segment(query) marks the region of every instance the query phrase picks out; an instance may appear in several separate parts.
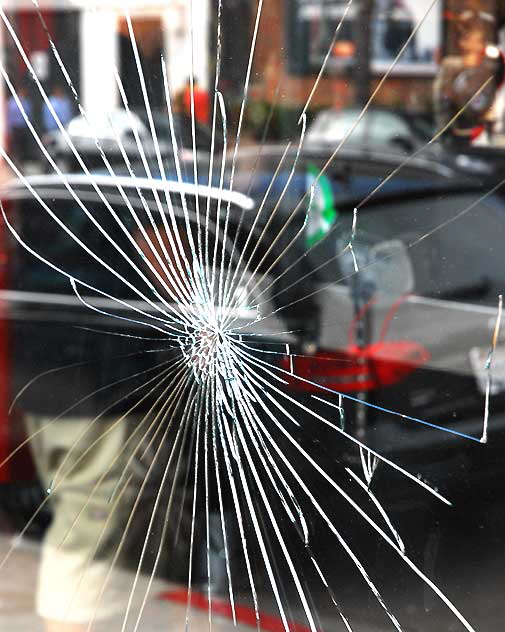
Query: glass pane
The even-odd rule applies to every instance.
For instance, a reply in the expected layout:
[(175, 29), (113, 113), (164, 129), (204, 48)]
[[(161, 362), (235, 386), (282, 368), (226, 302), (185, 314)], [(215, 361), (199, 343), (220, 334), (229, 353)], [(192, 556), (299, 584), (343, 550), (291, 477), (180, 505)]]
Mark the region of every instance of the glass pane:
[(39, 632), (264, 631), (331, 632), (362, 630), (498, 631), (503, 628), (504, 509), (505, 355), (502, 309), (505, 228), (504, 167), (504, 9), (497, 0), (434, 3), (429, 0), (186, 0), (112, 2), (3, 0), (0, 7), (0, 619), (0, 630)]

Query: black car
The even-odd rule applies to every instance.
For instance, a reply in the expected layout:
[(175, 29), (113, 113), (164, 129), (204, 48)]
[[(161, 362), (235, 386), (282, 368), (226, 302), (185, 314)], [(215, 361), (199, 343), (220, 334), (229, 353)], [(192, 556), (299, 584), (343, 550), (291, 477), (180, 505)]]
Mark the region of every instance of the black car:
[[(187, 234), (181, 192), (189, 201), (190, 224), (197, 250), (197, 213), (203, 214), (208, 198), (222, 232), (230, 202), (231, 218), (225, 248), (231, 268), (253, 252), (247, 285), (255, 294), (243, 297), (237, 324), (245, 339), (252, 339), (259, 355), (279, 370), (289, 392), (323, 417), (344, 396), (345, 428), (376, 452), (400, 458), (404, 463), (423, 468), (446, 485), (447, 461), (463, 459), (465, 468), (476, 468), (480, 477), (494, 476), (494, 464), (501, 471), (501, 460), (487, 459), (486, 468), (478, 467), (483, 454), (494, 454), (495, 437), (505, 432), (505, 404), (500, 343), (494, 351), (488, 447), (479, 443), (484, 431), (484, 412), (488, 373), (485, 368), (505, 279), (501, 264), (501, 244), (505, 231), (505, 200), (494, 193), (481, 201), (481, 184), (459, 179), (446, 167), (415, 162), (354, 213), (368, 191), (383, 180), (395, 164), (371, 159), (336, 162), (314, 189), (310, 211), (302, 204), (293, 217), (292, 212), (323, 157), (305, 153), (286, 189), (288, 173), (280, 174), (261, 217), (256, 214), (261, 205), (260, 186), (267, 173), (264, 163), (254, 172), (242, 169), (250, 158), (239, 157), (236, 186), (248, 178), (256, 205), (247, 196), (192, 185), (96, 176), (96, 182), (132, 232), (138, 231), (116, 186), (121, 185), (134, 209), (145, 209), (146, 198), (153, 212), (167, 187), (181, 198), (175, 206), (180, 234)], [(12, 186), (3, 193), (8, 215), (28, 245), (61, 269), (70, 268), (78, 281), (78, 294), (67, 276), (56, 274), (12, 239), (8, 259), (5, 299), (10, 363), (9, 392), (12, 399), (33, 376), (33, 367), (46, 378), (35, 382), (17, 403), (18, 415), (24, 407), (55, 415), (82, 398), (76, 410), (86, 415), (108, 403), (101, 386), (117, 381), (113, 396), (120, 399), (135, 381), (122, 383), (130, 367), (116, 358), (139, 351), (143, 344), (142, 327), (129, 305), (148, 315), (155, 308), (132, 290), (136, 278), (55, 177), (31, 178), (32, 187), (66, 227), (83, 236), (131, 286), (102, 266), (92, 265), (64, 230), (55, 231), (45, 212), (22, 182)], [(111, 235), (118, 231), (116, 223), (85, 176), (69, 176), (69, 183), (93, 209), (93, 215)], [(141, 374), (159, 359), (155, 353), (135, 358)], [(351, 464), (359, 457), (351, 443), (342, 454)], [(118, 232), (118, 243), (127, 254), (132, 246)], [(110, 296), (119, 296), (125, 305), (111, 303)], [(433, 454), (440, 458), (440, 470), (433, 467)], [(328, 200), (318, 188), (332, 188)], [(60, 366), (74, 366), (69, 371), (52, 371)], [(279, 190), (287, 189), (278, 206)], [(304, 423), (315, 424), (309, 414)], [(139, 197), (138, 186), (148, 198)], [(336, 454), (343, 449), (337, 440)]]
[(286, 306), (278, 311), (294, 330), (302, 331), (302, 324), (292, 312), (299, 299), (289, 294), (301, 282), (318, 306), (317, 352), (313, 359), (301, 358), (294, 362), (294, 373), (323, 388), (293, 378), (292, 389), (307, 395), (310, 407), (317, 406), (321, 416), (332, 408), (318, 400), (333, 399), (331, 388), (351, 396), (345, 408), (350, 430), (379, 452), (386, 451), (421, 467), (422, 461), (442, 485), (447, 483), (447, 464), (453, 460), (463, 478), (475, 470), (476, 476), (498, 481), (504, 469), (499, 450), (505, 430), (505, 404), (500, 343), (496, 349), (490, 404), (489, 446), (481, 445), (488, 374), (485, 368), (498, 312), (498, 298), (505, 286), (502, 243), (505, 233), (505, 200), (498, 190), (487, 196), (497, 181), (474, 178), (443, 162), (416, 157), (403, 166), (399, 155), (342, 149), (313, 187), (309, 212), (309, 192), (330, 153), (322, 147), (304, 147), (295, 165), (295, 150), (287, 154), (278, 169), (284, 147), (243, 150), (236, 163), (236, 188), (246, 191), (271, 210), (283, 196), (275, 213), (291, 224), (293, 234), (304, 231), (286, 257), (292, 256), (291, 278), (281, 270), (274, 297)]
[[(255, 196), (192, 184), (103, 176), (70, 176), (65, 180), (90, 212), (88, 217), (58, 177), (41, 176), (11, 183), (2, 193), (3, 210), (9, 223), (2, 293), (3, 390), (2, 453), (23, 442), (23, 418), (36, 414), (57, 420), (62, 416), (84, 420), (83, 434), (98, 414), (120, 419), (133, 405), (148, 416), (152, 400), (145, 379), (173, 354), (194, 366), (198, 380), (210, 356), (200, 350), (212, 348), (212, 333), (202, 331), (195, 347), (182, 347), (166, 328), (185, 310), (197, 322), (210, 303), (221, 307), (219, 280), (216, 295), (195, 294), (193, 305), (164, 299), (157, 273), (166, 265), (180, 271), (171, 281), (179, 285), (190, 272), (171, 255), (172, 245), (160, 236), (169, 257), (163, 262), (154, 260), (145, 246), (163, 210), (175, 224), (195, 277), (205, 274), (193, 254), (219, 252), (236, 282), (227, 287), (233, 299), (231, 335), (248, 356), (243, 369), (256, 422), (234, 409), (226, 410), (227, 418), (243, 420), (228, 444), (240, 441), (240, 433), (263, 427), (248, 478), (267, 456), (272, 477), (285, 463), (301, 474), (301, 481), (329, 510), (350, 539), (356, 535), (358, 518), (336, 494), (336, 484), (353, 495), (373, 490), (397, 524), (396, 517), (428, 525), (434, 501), (440, 514), (440, 497), (454, 501), (463, 490), (479, 494), (502, 486), (505, 427), (505, 361), (498, 316), (498, 298), (505, 284), (502, 243), (505, 236), (505, 201), (497, 193), (483, 197), (482, 185), (460, 177), (444, 166), (415, 162), (397, 183), (393, 180), (361, 207), (361, 200), (395, 168), (391, 160), (342, 161), (316, 182), (318, 156), (304, 153), (297, 174), (288, 183), (290, 170), (264, 196), (268, 164), (242, 171), (254, 155), (237, 164), (237, 182)], [(192, 491), (200, 479), (189, 451), (176, 461), (183, 474), (175, 493), (181, 531), (171, 519), (167, 538), (174, 536), (180, 556), (164, 566), (166, 575), (186, 581), (189, 536), (195, 526), (195, 576), (206, 582), (208, 563), (227, 590), (219, 516), (225, 514), (236, 577), (243, 577), (243, 544), (236, 522), (236, 500), (223, 467), (223, 447), (218, 447), (224, 487), (221, 508), (213, 485), (208, 504), (200, 490), (194, 508)], [(295, 550), (335, 550), (316, 523), (319, 517), (303, 496), (301, 505), (290, 494), (295, 479), (268, 488), (270, 501), (287, 513), (283, 524)], [(139, 526), (128, 529), (127, 548), (137, 560), (165, 469), (157, 465), (148, 436), (141, 444), (142, 457), (127, 470), (140, 489)], [(20, 529), (44, 497), (22, 486), (18, 474), (8, 496), (0, 499), (3, 516)], [(144, 280), (126, 261), (136, 252), (151, 272)], [(362, 558), (373, 544), (370, 538), (357, 542)], [(67, 230), (83, 241), (101, 260), (87, 254)], [(210, 516), (212, 544), (206, 545), (206, 507)], [(231, 452), (231, 466), (240, 470), (240, 453)], [(233, 377), (223, 370), (221, 384), (233, 386)], [(251, 264), (235, 277), (241, 258)], [(105, 237), (93, 220), (113, 238), (119, 250)], [(190, 423), (187, 434), (190, 441), (198, 424)], [(161, 442), (167, 459), (172, 441)], [(212, 464), (205, 466), (212, 480), (216, 473)], [(35, 475), (22, 463), (24, 478)], [(269, 451), (270, 437), (281, 453)], [(182, 400), (189, 411), (196, 398)], [(133, 241), (118, 227), (121, 219)], [(489, 419), (484, 423), (488, 389)], [(498, 344), (490, 357), (495, 330)], [(264, 474), (261, 486), (274, 482)], [(115, 485), (109, 503), (117, 500)], [(277, 561), (277, 548), (269, 556)]]

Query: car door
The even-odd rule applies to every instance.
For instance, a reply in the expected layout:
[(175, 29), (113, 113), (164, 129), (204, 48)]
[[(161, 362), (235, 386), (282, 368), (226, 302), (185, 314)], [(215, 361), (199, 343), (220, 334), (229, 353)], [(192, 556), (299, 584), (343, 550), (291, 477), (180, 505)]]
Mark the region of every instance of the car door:
[[(340, 229), (332, 243), (323, 244), (319, 256), (322, 262), (333, 259), (320, 279), (318, 288), (322, 313), (320, 348), (341, 351), (357, 341), (351, 338), (366, 314), (368, 333), (361, 345), (372, 346), (379, 369), (392, 370), (395, 362), (400, 363), (398, 377), (377, 379), (368, 396), (379, 405), (477, 438), (482, 436), (487, 376), (486, 365), (497, 316), (498, 296), (504, 292), (505, 280), (501, 244), (505, 235), (505, 209), (499, 197), (477, 202), (478, 193), (453, 191), (436, 195), (398, 196), (360, 208), (353, 250), (364, 250), (359, 273), (355, 274), (348, 246), (351, 236), (352, 209), (341, 212)], [(491, 397), (493, 416), (492, 433), (505, 429), (505, 408), (503, 372), (503, 346), (499, 342), (496, 350)], [(390, 273), (384, 273), (384, 263), (376, 256), (378, 244), (389, 244), (390, 252), (402, 244), (409, 260), (391, 258)], [(413, 278), (410, 288), (394, 287), (394, 265), (411, 266)], [(357, 313), (354, 297), (355, 283), (362, 291), (361, 314)], [(377, 416), (391, 424), (391, 437), (398, 420), (377, 411), (370, 416)], [(405, 422), (398, 436), (406, 448)], [(424, 433), (433, 441), (437, 442), (436, 433)], [(416, 423), (409, 425), (416, 435)]]

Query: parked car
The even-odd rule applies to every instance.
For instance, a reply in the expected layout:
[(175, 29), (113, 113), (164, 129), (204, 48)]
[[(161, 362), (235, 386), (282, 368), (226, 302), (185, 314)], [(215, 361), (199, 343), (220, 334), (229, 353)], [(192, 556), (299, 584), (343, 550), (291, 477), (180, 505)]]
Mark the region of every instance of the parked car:
[[(501, 481), (503, 466), (499, 452), (505, 429), (505, 393), (501, 366), (502, 344), (497, 347), (491, 402), (493, 413), (488, 447), (479, 443), (483, 430), (486, 377), (485, 367), (497, 314), (498, 297), (505, 287), (505, 272), (500, 244), (505, 236), (505, 200), (499, 192), (479, 200), (496, 182), (473, 177), (459, 168), (434, 159), (414, 158), (389, 181), (383, 182), (403, 162), (401, 156), (365, 150), (342, 149), (327, 169), (313, 193), (313, 205), (306, 221), (308, 195), (298, 211), (296, 229), (305, 221), (303, 275), (299, 269), (294, 277), (312, 285), (312, 293), (318, 302), (320, 323), (316, 357), (294, 361), (294, 373), (322, 386), (321, 390), (301, 380), (292, 379), (293, 390), (307, 395), (308, 406), (323, 415), (332, 410), (311, 395), (333, 400), (327, 387), (369, 401), (364, 414), (356, 414), (360, 406), (352, 399), (345, 410), (350, 428), (365, 439), (365, 443), (430, 473), (441, 485), (476, 484), (476, 480)], [(265, 200), (271, 210), (284, 190), (283, 200), (276, 212), (286, 221), (329, 157), (328, 149), (308, 146), (303, 149), (291, 178), (294, 150), (287, 155)], [(235, 181), (238, 190), (248, 191), (260, 204), (280, 161), (284, 147), (264, 147), (258, 160), (258, 149), (244, 149), (237, 159)], [(358, 207), (354, 250), (364, 270), (356, 275), (347, 245), (351, 239), (354, 208)], [(292, 305), (293, 279), (288, 284), (275, 299)], [(407, 421), (381, 409), (390, 409), (426, 422)], [(470, 436), (472, 440), (447, 433), (431, 424)], [(364, 197), (384, 182), (382, 188), (361, 207)], [(296, 330), (288, 307), (284, 310), (291, 327)], [(336, 440), (334, 453), (342, 456)], [(455, 481), (447, 480), (448, 468)], [(286, 360), (283, 369), (291, 370)]]
[[(364, 160), (368, 156), (377, 161), (381, 153), (388, 164), (398, 163), (398, 155), (406, 158), (414, 152), (424, 150), (417, 156), (424, 161), (424, 167), (431, 171), (442, 172), (444, 166), (456, 173), (465, 174), (481, 179), (483, 183), (502, 179), (505, 162), (505, 151), (502, 147), (481, 145), (468, 145), (445, 142), (444, 136), (428, 146), (429, 142), (438, 131), (428, 115), (373, 106), (369, 108), (361, 119), (357, 122), (361, 114), (361, 108), (348, 108), (341, 110), (325, 110), (318, 113), (307, 131), (305, 141), (305, 153), (328, 153), (332, 151), (346, 138), (345, 142), (339, 153), (355, 162), (356, 158)], [(356, 126), (346, 139), (347, 134), (356, 123)], [(418, 161), (409, 161), (409, 165), (415, 165)]]
[[(276, 243), (304, 187), (314, 183), (313, 154), (303, 155), (299, 171), (273, 217), (279, 194), (272, 189), (262, 220), (254, 221), (262, 199), (259, 183), (253, 183), (254, 199), (238, 192), (178, 183), (96, 175), (95, 182), (146, 254), (119, 184), (147, 231), (152, 226), (145, 205), (160, 222), (157, 196), (166, 212), (164, 192), (170, 193), (184, 249), (190, 232), (198, 240), (197, 199), (203, 218), (208, 199), (212, 218), (226, 220), (229, 204), (230, 235), (223, 243), (230, 271), (234, 269), (250, 235), (255, 247), (264, 229), (268, 230), (251, 267), (249, 292), (238, 286), (235, 331), (253, 355), (258, 373), (268, 363), (263, 390), (265, 397), (251, 400), (260, 420), (316, 497), (327, 495), (344, 528), (356, 532), (352, 517), (335, 506), (335, 493), (294, 446), (304, 449), (322, 470), (349, 489), (349, 470), (360, 472), (363, 457), (350, 435), (454, 502), (461, 492), (479, 494), (503, 486), (503, 440), (505, 436), (505, 366), (501, 327), (492, 360), (487, 444), (481, 443), (488, 376), (486, 364), (497, 319), (497, 298), (505, 283), (501, 249), (505, 233), (505, 199), (495, 194), (482, 201), (482, 187), (442, 166), (418, 162), (359, 209), (353, 244), (358, 273), (350, 249), (354, 211), (370, 188), (382, 180), (394, 164), (379, 160), (336, 162), (327, 179), (314, 187), (312, 211), (305, 222), (305, 207)], [(50, 218), (23, 182), (16, 181), (2, 191), (3, 208), (15, 228), (30, 247), (79, 279), (77, 296), (70, 281), (39, 261), (8, 234), (0, 314), (0, 359), (3, 363), (0, 409), (0, 455), (24, 441), (23, 421), (35, 413), (52, 419), (70, 409), (72, 418), (94, 419), (99, 411), (116, 420), (137, 403), (139, 414), (149, 413), (154, 397), (142, 401), (144, 379), (176, 349), (166, 335), (138, 323), (159, 312), (89, 256)], [(114, 249), (84, 215), (58, 177), (31, 177), (28, 183), (59, 219), (126, 279), (145, 288)], [(174, 542), (174, 555), (160, 561), (160, 573), (185, 583), (193, 510), (191, 453), (185, 452), (173, 467), (183, 472), (174, 496), (179, 518), (168, 523), (167, 552)], [(149, 468), (155, 459), (149, 439), (141, 439), (143, 458), (134, 461), (127, 472), (135, 484), (133, 494), (142, 489), (140, 509), (124, 543), (130, 563), (137, 563), (172, 441), (165, 441), (163, 456), (149, 477)], [(383, 462), (373, 474), (373, 489), (392, 517), (410, 515), (422, 526), (435, 498)], [(24, 450), (21, 481), (19, 466), (0, 487), (0, 515), (12, 528), (20, 530), (46, 496)], [(199, 492), (194, 543), (194, 581), (206, 581), (208, 559), (221, 590), (228, 589), (215, 487), (211, 484), (211, 545), (207, 548), (204, 494)], [(127, 255), (132, 249), (87, 177), (70, 174), (68, 183)], [(223, 502), (235, 577), (245, 576), (233, 496), (222, 466)], [(253, 156), (248, 153), (237, 160), (237, 182), (250, 183), (253, 170), (242, 172)], [(43, 531), (51, 517), (41, 511), (31, 526)], [(267, 164), (262, 163), (255, 172), (265, 185)], [(273, 418), (291, 434), (295, 443), (288, 442)], [(216, 221), (209, 226), (209, 244), (216, 238)], [(113, 301), (107, 294), (118, 297), (142, 313)], [(144, 563), (151, 564), (157, 548), (152, 546)], [(361, 552), (374, 542), (369, 538), (359, 542)], [(182, 198), (184, 192), (189, 215), (189, 234)], [(329, 546), (329, 536), (319, 536), (321, 547)], [(282, 254), (299, 233), (298, 245)], [(278, 488), (272, 488), (271, 503), (278, 501)]]
[[(135, 136), (137, 132), (146, 158), (155, 164), (156, 158), (156, 146), (150, 128), (150, 123), (146, 112), (127, 112), (122, 109), (117, 109), (109, 113), (104, 112), (87, 120), (82, 116), (78, 116), (71, 120), (65, 129), (77, 150), (81, 155), (88, 168), (105, 168), (96, 140), (97, 138), (101, 148), (113, 165), (124, 165), (124, 160), (116, 136), (120, 139), (126, 154), (130, 160), (140, 162), (140, 153)], [(81, 170), (60, 129), (47, 133), (43, 138), (44, 145), (64, 171)], [(172, 164), (174, 161), (173, 146), (169, 119), (167, 111), (153, 111), (152, 115), (156, 133), (159, 151), (164, 160)], [(192, 153), (193, 147), (192, 123), (189, 117), (179, 113), (173, 113), (174, 126), (179, 152)], [(211, 148), (211, 131), (207, 126), (195, 122), (195, 141), (198, 155), (208, 155)], [(222, 137), (217, 129), (215, 144), (215, 150), (218, 154), (222, 149)]]
[[(253, 219), (261, 201), (260, 184), (266, 182), (266, 165), (250, 170), (251, 152), (237, 160), (237, 185), (258, 178), (251, 188), (256, 202), (243, 194), (172, 182), (96, 176), (95, 182), (130, 230), (137, 230), (118, 185), (149, 227), (145, 201), (154, 212), (159, 208), (155, 197), (171, 192), (180, 233), (187, 236), (181, 193), (185, 192), (193, 234), (197, 235), (196, 199), (199, 195), (202, 213), (208, 198), (215, 218), (218, 207), (224, 221), (230, 202), (230, 234), (224, 246), (232, 269), (253, 230), (248, 253), (265, 228), (270, 228), (255, 259), (258, 270), (251, 284), (255, 293), (238, 305), (236, 326), (256, 349), (257, 357), (276, 368), (285, 392), (306, 407), (304, 415), (293, 405), (303, 423), (302, 443), (320, 436), (325, 450), (321, 461), (331, 468), (335, 458), (354, 466), (360, 461), (356, 447), (316, 421), (308, 411), (334, 419), (340, 394), (346, 397), (344, 427), (371, 448), (421, 473), (443, 488), (457, 489), (463, 481), (488, 480), (503, 470), (499, 439), (505, 432), (505, 378), (502, 374), (502, 344), (498, 344), (494, 356), (488, 445), (481, 444), (487, 376), (485, 368), (497, 315), (497, 301), (505, 283), (500, 249), (505, 233), (505, 200), (496, 194), (476, 203), (482, 192), (480, 184), (459, 177), (446, 167), (417, 161), (360, 209), (353, 244), (359, 273), (347, 247), (352, 235), (353, 209), (393, 166), (385, 161), (339, 161), (326, 174), (332, 197), (325, 208), (333, 211), (322, 234), (314, 232), (310, 213), (304, 226), (304, 209), (277, 241), (300, 193), (313, 179), (314, 154), (305, 154), (271, 225), (267, 227), (284, 176), (269, 190), (272, 196), (260, 222)], [(47, 215), (22, 182), (11, 183), (2, 193), (5, 211), (28, 245), (63, 269), (70, 265), (74, 277), (106, 293), (82, 289), (83, 300), (76, 295), (68, 278), (56, 274), (10, 238), (3, 298), (9, 366), (5, 388), (9, 402), (35, 375), (42, 374), (15, 404), (17, 419), (33, 410), (53, 416), (80, 400), (74, 414), (90, 415), (108, 405), (114, 414), (124, 406), (110, 403), (128, 396), (141, 377), (126, 380), (132, 364), (117, 359), (136, 352), (135, 371), (141, 374), (163, 359), (163, 350), (143, 355), (145, 330), (129, 312), (106, 296), (116, 296), (148, 314), (154, 309), (104, 268), (90, 260)], [(85, 216), (56, 176), (31, 177), (29, 184), (57, 216), (131, 283), (137, 278)], [(87, 177), (73, 175), (67, 180), (103, 227), (113, 233), (126, 253), (131, 249)], [(276, 157), (273, 149), (264, 159), (268, 163)], [(114, 382), (113, 393), (100, 387)], [(385, 490), (399, 495), (398, 486)]]
[[(427, 143), (432, 137), (435, 131), (431, 122), (425, 116), (398, 109), (382, 108), (378, 106), (368, 108), (351, 133), (346, 141), (349, 145), (370, 148), (385, 147), (392, 151), (409, 154)], [(345, 138), (361, 114), (361, 108), (355, 107), (350, 107), (342, 109), (329, 109), (319, 112), (307, 129), (306, 140), (307, 144), (331, 145), (335, 146)]]
[[(429, 189), (434, 185), (465, 177), (472, 174), (456, 165), (453, 156), (450, 161), (445, 154), (426, 152), (408, 161), (393, 177), (384, 182), (392, 172), (402, 165), (404, 158), (401, 154), (378, 148), (363, 147), (345, 144), (326, 167), (326, 176), (330, 183), (334, 194), (346, 194), (364, 197), (380, 184), (383, 193)], [(286, 147), (278, 144), (266, 145), (260, 149), (254, 146), (241, 149), (237, 155), (234, 177), (234, 189), (248, 194), (259, 202), (267, 190), (278, 167), (278, 172), (270, 188), (269, 199), (275, 201), (281, 194), (289, 179), (289, 186), (284, 194), (282, 207), (286, 209), (294, 206), (329, 159), (335, 147), (322, 144), (307, 143), (302, 149), (295, 166), (296, 149), (291, 149), (280, 163)], [(232, 154), (228, 159), (228, 172), (231, 172)], [(292, 166), (295, 172), (291, 176)], [(484, 180), (478, 179), (485, 186)]]

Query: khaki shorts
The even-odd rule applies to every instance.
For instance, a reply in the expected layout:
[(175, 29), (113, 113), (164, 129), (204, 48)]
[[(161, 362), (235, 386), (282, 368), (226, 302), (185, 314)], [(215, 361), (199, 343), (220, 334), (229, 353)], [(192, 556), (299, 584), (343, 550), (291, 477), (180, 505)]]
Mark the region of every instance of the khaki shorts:
[(41, 481), (47, 488), (51, 487), (49, 502), (54, 516), (43, 542), (36, 599), (36, 608), (39, 615), (46, 619), (76, 623), (87, 623), (92, 619), (101, 619), (124, 610), (131, 585), (130, 573), (118, 570), (108, 574), (131, 507), (132, 492), (118, 483), (130, 453), (128, 449), (121, 451), (128, 436), (129, 423), (125, 420), (109, 419), (66, 418), (52, 422), (50, 418), (29, 416), (26, 421), (29, 434), (38, 433), (31, 441), (32, 452)]

